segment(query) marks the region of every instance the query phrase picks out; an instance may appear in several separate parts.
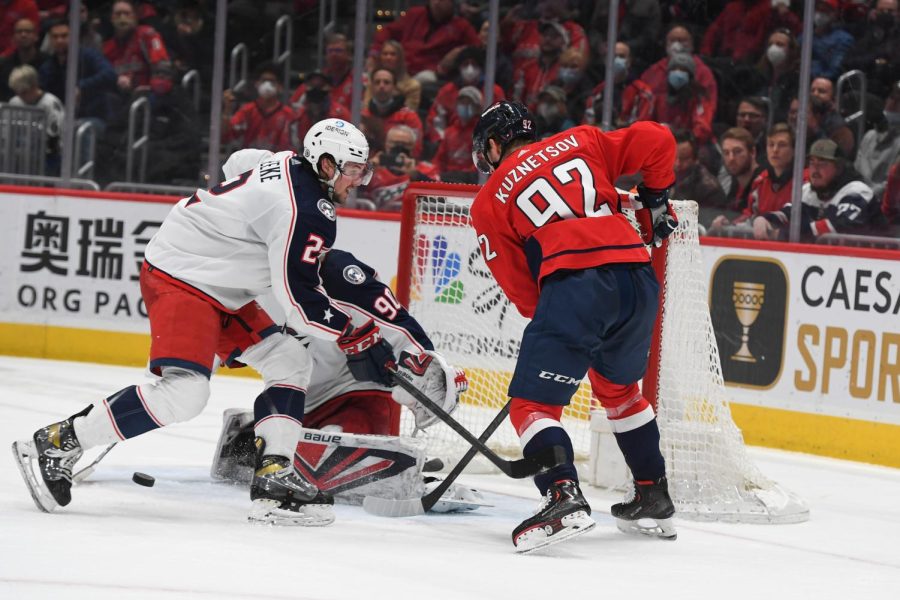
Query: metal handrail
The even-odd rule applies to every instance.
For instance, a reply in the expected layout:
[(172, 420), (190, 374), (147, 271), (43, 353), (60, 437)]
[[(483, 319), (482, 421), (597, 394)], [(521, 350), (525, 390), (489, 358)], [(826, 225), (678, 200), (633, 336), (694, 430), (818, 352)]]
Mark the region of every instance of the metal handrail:
[[(74, 159), (75, 173), (76, 177), (81, 177), (85, 179), (92, 179), (94, 174), (96, 150), (97, 129), (95, 124), (89, 121), (85, 121), (77, 128), (75, 136)], [(82, 156), (83, 140), (86, 136), (89, 136), (87, 156), (84, 161)]]
[[(320, 0), (319, 13), (317, 47), (317, 67), (320, 71), (324, 65), (325, 37), (333, 31), (337, 25), (337, 5), (336, 0)], [(325, 16), (327, 11), (330, 17)], [(330, 5), (330, 11), (326, 10)]]
[(42, 175), (28, 175), (0, 172), (0, 181), (8, 181), (14, 183), (20, 183), (28, 185), (44, 183), (57, 185), (43, 186), (39, 185), (36, 187), (54, 187), (80, 189), (86, 189), (96, 191), (100, 191), (100, 186), (94, 181), (85, 179), (71, 178), (67, 180), (63, 177), (59, 177)]
[(181, 85), (183, 90), (190, 95), (192, 104), (195, 111), (199, 113), (200, 107), (201, 84), (199, 70), (193, 69), (184, 74), (181, 80)]
[[(248, 61), (249, 51), (247, 45), (243, 43), (239, 43), (231, 50), (230, 57), (228, 87), (232, 92), (237, 93), (248, 84)], [(238, 64), (240, 64), (240, 77), (238, 80)]]
[(47, 113), (42, 107), (18, 106), (7, 104), (0, 104), (0, 162), (0, 170), (7, 172), (15, 171), (22, 174), (44, 175), (46, 163), (47, 131)]
[(184, 197), (189, 196), (197, 190), (197, 187), (146, 183), (139, 183), (128, 181), (122, 182), (112, 182), (105, 187), (103, 191), (116, 192), (132, 192), (179, 196)]
[(860, 92), (859, 109), (855, 112), (849, 115), (845, 120), (848, 124), (853, 121), (857, 121), (857, 126), (856, 145), (860, 143), (865, 132), (866, 118), (867, 92), (867, 76), (862, 70), (856, 69), (843, 73), (837, 80), (835, 95), (835, 110), (841, 115), (840, 107), (845, 85), (851, 80), (855, 78), (859, 78), (859, 88)]
[(895, 249), (900, 250), (900, 238), (879, 236), (832, 233), (827, 233), (818, 237), (816, 241), (817, 244), (863, 247)]
[(283, 69), (283, 93), (289, 95), (291, 54), (293, 39), (293, 23), (289, 15), (282, 15), (276, 22), (274, 36), (274, 42), (273, 61), (276, 66), (281, 65)]
[[(145, 97), (140, 97), (132, 102), (129, 109), (128, 132), (126, 151), (126, 181), (134, 181), (134, 155), (136, 151), (141, 151), (140, 166), (137, 180), (143, 182), (146, 177), (146, 170), (148, 155), (150, 120), (150, 107), (149, 100)], [(141, 136), (136, 139), (137, 120), (139, 112), (142, 118), (141, 129)]]

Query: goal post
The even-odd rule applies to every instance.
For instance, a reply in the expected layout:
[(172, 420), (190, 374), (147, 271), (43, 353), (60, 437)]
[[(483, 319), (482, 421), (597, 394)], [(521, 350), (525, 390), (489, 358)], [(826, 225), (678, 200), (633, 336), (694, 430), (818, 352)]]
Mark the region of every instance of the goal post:
[[(805, 521), (809, 510), (803, 501), (763, 475), (748, 457), (740, 431), (732, 421), (709, 313), (706, 278), (701, 262), (695, 201), (673, 202), (680, 224), (666, 245), (654, 251), (653, 263), (661, 289), (661, 302), (648, 370), (641, 388), (656, 410), (672, 496), (680, 516), (698, 519), (769, 523)], [(466, 370), (470, 384), (454, 416), (468, 429), (478, 435), (507, 402), (507, 389), (517, 360), (521, 336), (527, 322), (507, 299), (483, 261), (478, 241), (469, 223), (469, 207), (480, 187), (465, 184), (411, 183), (404, 196), (398, 262), (397, 295), (450, 363)], [(590, 423), (605, 423), (605, 414), (584, 380), (563, 413), (562, 421), (572, 440), (579, 471), (585, 471), (588, 461), (597, 459), (599, 435)], [(447, 426), (438, 423), (425, 431), (415, 431), (411, 416), (405, 409), (400, 424), (401, 433), (425, 438), (429, 457), (439, 457), (449, 466), (464, 454), (469, 446)], [(522, 456), (517, 435), (507, 419), (488, 443), (497, 453), (512, 457)], [(622, 210), (638, 228), (625, 193)]]

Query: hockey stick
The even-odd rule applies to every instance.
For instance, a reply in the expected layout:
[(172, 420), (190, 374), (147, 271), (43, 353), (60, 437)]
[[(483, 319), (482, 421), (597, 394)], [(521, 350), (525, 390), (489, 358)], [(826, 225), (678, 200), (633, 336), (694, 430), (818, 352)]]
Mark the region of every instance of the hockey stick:
[[(427, 512), (438, 502), (445, 492), (453, 483), (479, 450), (473, 445), (457, 463), (444, 480), (433, 490), (420, 498), (402, 499), (398, 500), (368, 496), (363, 499), (363, 509), (372, 514), (384, 517), (401, 517), (422, 515)], [(478, 439), (482, 443), (486, 442), (497, 428), (502, 424), (509, 412), (511, 402), (507, 402)]]
[(495, 465), (505, 474), (511, 478), (520, 479), (534, 475), (546, 468), (551, 468), (567, 461), (565, 449), (561, 446), (550, 446), (530, 457), (511, 461), (501, 458), (426, 395), (422, 392), (408, 379), (408, 375), (399, 370), (395, 363), (391, 362), (385, 367), (393, 374), (395, 383), (401, 387), (465, 440), (471, 444), (474, 449), (482, 454)]
[(112, 450), (116, 443), (112, 443), (99, 454), (90, 464), (76, 472), (72, 477), (72, 482), (76, 484), (80, 483), (92, 474), (97, 464)]

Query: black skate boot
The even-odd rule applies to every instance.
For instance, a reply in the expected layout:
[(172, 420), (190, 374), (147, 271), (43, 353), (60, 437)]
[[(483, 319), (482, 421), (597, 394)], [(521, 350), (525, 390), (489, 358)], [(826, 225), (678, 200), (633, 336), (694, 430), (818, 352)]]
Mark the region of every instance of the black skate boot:
[(287, 457), (272, 455), (261, 456), (264, 445), (263, 439), (256, 438), (259, 457), (250, 490), (252, 505), (248, 520), (252, 522), (279, 525), (322, 526), (331, 524), (335, 518), (333, 510), (333, 498), (328, 494), (321, 491), (297, 472)]
[[(662, 478), (656, 481), (634, 481), (634, 495), (629, 501), (616, 504), (611, 507), (611, 515), (616, 518), (618, 528), (625, 533), (647, 535), (669, 540), (676, 540), (677, 534), (672, 519), (675, 512), (674, 506), (668, 491), (666, 477)], [(655, 526), (643, 525), (639, 521), (643, 519), (649, 519), (655, 522)]]
[(537, 513), (532, 517), (524, 521), (513, 531), (512, 539), (518, 553), (527, 553), (562, 541), (591, 530), (597, 523), (590, 517), (591, 509), (581, 492), (577, 482), (570, 480), (562, 480), (551, 485), (548, 490)]
[(13, 452), (22, 475), (37, 507), (44, 512), (50, 512), (59, 506), (67, 506), (71, 500), (72, 468), (83, 454), (83, 450), (74, 432), (72, 420), (80, 414), (37, 430), (33, 435), (32, 440), (22, 440), (12, 443)]

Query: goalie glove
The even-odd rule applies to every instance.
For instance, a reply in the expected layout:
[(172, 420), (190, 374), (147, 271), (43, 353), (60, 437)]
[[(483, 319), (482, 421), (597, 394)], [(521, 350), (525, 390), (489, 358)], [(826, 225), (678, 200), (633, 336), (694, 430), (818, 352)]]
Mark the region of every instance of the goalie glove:
[(660, 246), (663, 240), (676, 230), (678, 223), (677, 218), (669, 203), (669, 189), (658, 190), (647, 188), (641, 184), (637, 186), (638, 196), (637, 201), (633, 202), (635, 209), (635, 216), (640, 226), (642, 239), (645, 244), (652, 244), (656, 247)]
[(348, 368), (355, 379), (359, 381), (372, 381), (388, 387), (393, 386), (393, 375), (387, 370), (386, 365), (395, 361), (391, 345), (384, 339), (378, 326), (372, 319), (356, 329), (349, 323), (337, 341), (337, 345), (346, 356)]
[[(427, 351), (417, 355), (405, 351), (400, 354), (399, 367), (406, 372), (408, 380), (449, 414), (457, 408), (460, 394), (467, 390), (468, 382), (464, 371), (451, 367), (439, 353)], [(396, 387), (393, 394), (396, 401), (410, 409), (414, 413), (416, 429), (424, 429), (435, 423), (439, 419), (403, 389)]]

